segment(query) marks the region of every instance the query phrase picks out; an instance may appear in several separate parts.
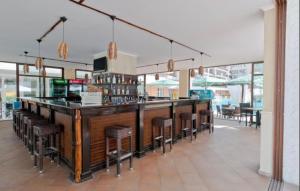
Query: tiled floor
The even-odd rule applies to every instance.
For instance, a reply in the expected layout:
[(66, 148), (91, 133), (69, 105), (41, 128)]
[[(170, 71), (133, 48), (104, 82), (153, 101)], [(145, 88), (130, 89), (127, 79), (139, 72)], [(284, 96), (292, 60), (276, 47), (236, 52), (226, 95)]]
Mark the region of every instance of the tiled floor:
[(173, 150), (165, 156), (162, 156), (159, 151), (154, 153), (151, 152), (141, 159), (134, 159), (134, 171), (127, 170), (128, 162), (124, 162), (122, 168), (122, 176), (118, 178), (114, 177), (115, 171), (114, 165), (110, 172), (102, 171), (95, 173), (93, 179), (80, 184), (72, 183), (68, 178), (69, 173), (67, 168), (63, 166), (58, 167), (47, 160), (44, 174), (40, 175), (33, 166), (32, 160), (22, 143), (8, 126), (11, 126), (10, 122), (0, 122), (0, 190), (29, 191), (49, 191), (69, 191), (73, 190), (92, 191), (172, 191), (263, 191), (267, 189), (269, 179), (257, 174), (259, 162), (259, 131), (254, 128), (244, 128), (238, 127), (238, 123), (216, 120), (216, 123), (221, 125), (216, 125), (215, 132), (212, 136), (206, 131), (199, 134), (197, 141), (191, 143), (187, 140), (181, 141), (173, 146)]

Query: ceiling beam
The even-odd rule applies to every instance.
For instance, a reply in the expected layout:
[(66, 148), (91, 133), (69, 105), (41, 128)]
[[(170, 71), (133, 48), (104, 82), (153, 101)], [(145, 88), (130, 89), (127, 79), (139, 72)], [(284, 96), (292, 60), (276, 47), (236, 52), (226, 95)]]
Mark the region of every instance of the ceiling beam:
[(124, 23), (132, 27), (139, 29), (143, 31), (159, 37), (164, 39), (170, 42), (170, 43), (174, 43), (181, 46), (186, 48), (192, 51), (196, 52), (200, 54), (207, 55), (205, 56), (211, 57), (211, 55), (200, 50), (194, 48), (186, 44), (180, 42), (171, 38), (158, 33), (138, 25), (126, 20), (109, 13), (103, 11), (95, 8), (91, 6), (84, 4), (74, 0), (68, 0), (71, 2), (96, 12), (106, 16), (112, 19), (112, 20), (116, 20), (120, 22)]

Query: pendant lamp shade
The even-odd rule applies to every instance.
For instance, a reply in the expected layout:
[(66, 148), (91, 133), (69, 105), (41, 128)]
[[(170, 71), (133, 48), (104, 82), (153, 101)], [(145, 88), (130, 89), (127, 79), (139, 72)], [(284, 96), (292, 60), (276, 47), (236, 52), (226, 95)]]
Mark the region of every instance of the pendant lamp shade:
[(155, 80), (159, 80), (158, 65), (157, 63), (157, 70), (155, 76)]
[(193, 69), (191, 69), (191, 74), (190, 72), (191, 77), (195, 77), (195, 70)]
[(113, 41), (109, 43), (108, 50), (108, 57), (110, 60), (117, 59), (117, 46), (116, 42)]
[(25, 62), (23, 66), (23, 72), (24, 74), (29, 73), (29, 66), (27, 62), (27, 56), (28, 52), (26, 51), (24, 52), (25, 56)]
[(107, 51), (108, 56), (109, 60), (116, 60), (117, 58), (117, 43), (115, 41), (115, 25), (114, 21), (116, 17), (115, 16), (111, 16), (112, 22), (112, 41), (109, 43)]
[(168, 72), (173, 72), (174, 71), (174, 67), (175, 63), (173, 59), (169, 59), (168, 62)]
[(201, 76), (204, 74), (204, 67), (203, 66), (199, 66), (198, 71)]
[(44, 65), (43, 60), (40, 55), (40, 46), (41, 40), (40, 39), (36, 40), (38, 41), (38, 57), (36, 58), (35, 65), (36, 69), (40, 70), (43, 66)]
[(35, 65), (36, 69), (41, 69), (43, 66), (44, 65), (43, 60), (41, 57), (38, 57), (35, 62)]
[(173, 43), (172, 45), (173, 41), (174, 40), (170, 40), (170, 59), (168, 60), (167, 71), (169, 72), (173, 72), (174, 70), (175, 63), (173, 59)]
[(63, 28), (62, 41), (59, 43), (57, 51), (58, 51), (58, 54), (59, 58), (63, 58), (65, 60), (67, 59), (69, 52), (69, 48), (66, 42), (65, 43), (64, 32), (64, 22), (66, 21), (63, 21)]

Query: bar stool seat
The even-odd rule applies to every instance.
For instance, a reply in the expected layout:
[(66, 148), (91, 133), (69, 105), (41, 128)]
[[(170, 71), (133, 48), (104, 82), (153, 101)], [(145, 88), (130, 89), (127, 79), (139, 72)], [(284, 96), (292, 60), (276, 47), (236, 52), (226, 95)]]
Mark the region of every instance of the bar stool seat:
[[(122, 160), (129, 159), (129, 168), (132, 169), (133, 155), (133, 147), (132, 142), (133, 144), (132, 137), (132, 131), (130, 127), (126, 126), (125, 126), (115, 125), (117, 126), (113, 126), (107, 127), (105, 130), (106, 144), (106, 168), (108, 172), (109, 170), (109, 160), (111, 159), (116, 160), (117, 166), (117, 176), (120, 176), (120, 164)], [(122, 139), (126, 139), (124, 138), (129, 138), (129, 150), (127, 151), (122, 150)], [(110, 151), (109, 139), (115, 139), (117, 142), (117, 149), (112, 151)]]
[[(160, 142), (163, 148), (163, 154), (164, 154), (166, 149), (165, 148), (166, 144), (169, 144), (170, 146), (170, 150), (172, 150), (173, 138), (173, 134), (172, 129), (173, 127), (171, 118), (161, 117), (156, 117), (152, 119), (152, 146), (154, 151), (155, 149), (156, 142)], [(159, 128), (159, 132), (160, 132), (158, 136), (155, 136), (155, 128)], [(165, 132), (165, 130), (169, 130), (169, 135), (167, 136)]]
[[(60, 125), (48, 124), (38, 124), (33, 126), (33, 140), (34, 160), (34, 166), (37, 166), (38, 163), (39, 171), (41, 174), (43, 171), (43, 162), (44, 156), (46, 156), (50, 155), (52, 160), (54, 159), (54, 155), (58, 156), (57, 157), (57, 164), (60, 164), (60, 131), (61, 127)], [(45, 145), (48, 140), (50, 143), (49, 145)], [(58, 134), (58, 138), (57, 140), (57, 136)], [(37, 162), (39, 159), (39, 163)], [(56, 142), (56, 144), (53, 143)]]
[[(214, 132), (214, 128), (213, 121), (214, 117), (213, 112), (212, 110), (201, 110), (199, 111), (200, 119), (200, 130), (204, 129), (202, 128), (207, 128), (209, 129), (209, 133), (210, 133)], [(209, 117), (210, 121), (211, 122), (207, 122), (205, 119), (205, 117)]]
[[(197, 118), (197, 114), (196, 113), (192, 113), (186, 112), (185, 113), (181, 113), (180, 115), (181, 121), (181, 138), (183, 138), (185, 133), (187, 136), (187, 132), (191, 133), (190, 134), (190, 138), (192, 142), (193, 139), (193, 134), (196, 140), (197, 136), (197, 128), (194, 128), (194, 125)], [(186, 127), (187, 123), (187, 121), (190, 121), (190, 127)]]

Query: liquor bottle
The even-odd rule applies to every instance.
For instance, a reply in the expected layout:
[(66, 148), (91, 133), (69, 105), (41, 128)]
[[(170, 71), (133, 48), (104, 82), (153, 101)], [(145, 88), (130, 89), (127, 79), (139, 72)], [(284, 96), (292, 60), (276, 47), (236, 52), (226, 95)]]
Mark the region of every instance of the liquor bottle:
[(117, 76), (113, 75), (112, 82), (114, 84), (116, 84), (116, 77)]
[(107, 75), (107, 80), (106, 78), (107, 83), (110, 83), (111, 79), (110, 81), (110, 77), (111, 76)]
[(124, 74), (122, 74), (122, 78), (121, 82), (123, 85), (125, 81)]

